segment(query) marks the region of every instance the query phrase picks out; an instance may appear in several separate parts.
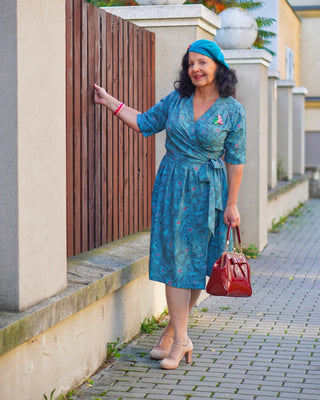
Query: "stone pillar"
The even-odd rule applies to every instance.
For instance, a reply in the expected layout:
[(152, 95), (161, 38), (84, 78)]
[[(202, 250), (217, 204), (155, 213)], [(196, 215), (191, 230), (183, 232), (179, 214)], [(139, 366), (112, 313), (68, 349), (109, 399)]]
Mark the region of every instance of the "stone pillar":
[(295, 85), (294, 81), (288, 80), (278, 80), (278, 120), (277, 124), (278, 132), (278, 172), (279, 174), (278, 179), (284, 179), (291, 180), (293, 176), (293, 116), (292, 89)]
[(307, 94), (307, 89), (304, 87), (295, 87), (292, 89), (293, 97), (293, 173), (301, 175), (305, 173), (305, 132), (304, 119), (305, 101), (305, 97)]
[(267, 243), (267, 213), (268, 165), (268, 69), (271, 59), (271, 55), (267, 52), (263, 50), (258, 50), (251, 49), (247, 50), (223, 50), (226, 60), (231, 68), (235, 69), (238, 79), (237, 99), (245, 106), (247, 115), (247, 162), (244, 171), (243, 180), (239, 196), (239, 208), (241, 216), (241, 224), (240, 228), (243, 233), (243, 245), (255, 244), (261, 250)]
[(268, 73), (268, 185), (269, 189), (274, 189), (277, 185), (277, 82), (280, 76), (279, 71), (269, 70)]
[[(173, 82), (178, 79), (182, 58), (189, 45), (196, 40), (201, 39), (213, 40), (217, 28), (220, 28), (220, 17), (202, 5), (198, 4), (192, 5), (177, 5), (125, 7), (106, 7), (104, 10), (125, 19), (130, 21), (155, 33), (156, 37), (155, 45), (156, 59), (156, 102), (171, 92), (174, 89)], [(165, 133), (159, 133), (156, 139), (156, 167), (158, 168), (160, 162), (164, 154)]]
[(1, 53), (0, 74), (1, 95), (0, 100), (1, 139), (0, 154), (0, 310), (21, 310), (55, 294), (66, 287), (66, 163), (65, 130), (65, 0), (46, 2), (39, 0), (30, 2), (12, 1), (1, 7), (0, 20), (1, 31), (0, 40)]

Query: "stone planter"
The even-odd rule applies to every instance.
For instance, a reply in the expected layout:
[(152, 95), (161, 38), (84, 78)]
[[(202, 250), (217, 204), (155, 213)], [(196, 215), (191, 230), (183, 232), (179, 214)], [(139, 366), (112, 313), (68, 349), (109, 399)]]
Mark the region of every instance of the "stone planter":
[(221, 29), (217, 31), (215, 40), (220, 47), (224, 49), (247, 49), (251, 47), (257, 37), (258, 31), (257, 24), (252, 14), (245, 10), (237, 7), (233, 7), (225, 10), (218, 15), (221, 17)]
[(178, 5), (182, 4), (187, 0), (136, 0), (137, 3), (142, 6), (155, 5)]

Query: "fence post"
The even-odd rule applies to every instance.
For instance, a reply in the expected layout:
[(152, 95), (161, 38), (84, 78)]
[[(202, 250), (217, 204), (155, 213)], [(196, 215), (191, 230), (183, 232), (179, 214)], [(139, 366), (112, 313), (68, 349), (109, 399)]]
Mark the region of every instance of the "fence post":
[(236, 70), (239, 83), (237, 91), (237, 99), (245, 106), (247, 115), (247, 163), (244, 170), (243, 180), (240, 191), (239, 198), (239, 208), (242, 222), (240, 227), (243, 232), (244, 245), (255, 244), (261, 250), (267, 243), (267, 216), (268, 160), (268, 69), (271, 59), (271, 55), (264, 50), (259, 50), (250, 49), (246, 50), (224, 50), (225, 57), (230, 67)]
[(0, 19), (1, 32), (0, 45), (2, 52), (0, 67), (0, 85), (1, 89), (0, 104), (1, 135), (0, 160), (0, 310), (21, 310), (55, 294), (66, 287), (66, 190), (65, 83), (65, 1), (46, 2), (35, 0), (26, 6), (19, 2), (9, 2), (6, 6), (1, 8)]
[(292, 169), (293, 161), (293, 120), (292, 89), (295, 85), (294, 81), (288, 80), (278, 80), (278, 115), (277, 117), (278, 121), (277, 125), (278, 129), (278, 160), (279, 168), (282, 172), (283, 178), (291, 180), (293, 176), (293, 167)]
[(292, 91), (293, 95), (293, 173), (301, 175), (305, 173), (305, 125), (304, 121), (305, 105), (305, 97), (307, 94), (307, 89), (304, 87), (294, 87)]
[(268, 185), (269, 189), (274, 189), (277, 185), (277, 120), (277, 82), (280, 76), (279, 71), (269, 70), (268, 73)]

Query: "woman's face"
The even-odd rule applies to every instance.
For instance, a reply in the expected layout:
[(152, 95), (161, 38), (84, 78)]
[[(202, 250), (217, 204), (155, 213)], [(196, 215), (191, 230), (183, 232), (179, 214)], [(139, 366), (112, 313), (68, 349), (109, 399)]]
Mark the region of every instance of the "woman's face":
[(217, 68), (217, 63), (211, 58), (201, 54), (193, 52), (189, 52), (188, 59), (188, 74), (194, 86), (199, 88), (206, 87), (211, 85), (215, 86), (215, 75)]

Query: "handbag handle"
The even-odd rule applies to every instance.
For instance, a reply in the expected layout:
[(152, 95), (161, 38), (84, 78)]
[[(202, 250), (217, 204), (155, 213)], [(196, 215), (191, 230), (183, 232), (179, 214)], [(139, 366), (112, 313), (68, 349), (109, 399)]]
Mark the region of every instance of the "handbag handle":
[[(226, 249), (229, 247), (230, 239), (231, 227), (231, 223), (229, 223), (227, 232)], [(240, 226), (236, 226), (236, 228), (238, 243), (241, 250), (241, 239), (239, 227)]]

